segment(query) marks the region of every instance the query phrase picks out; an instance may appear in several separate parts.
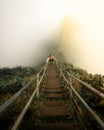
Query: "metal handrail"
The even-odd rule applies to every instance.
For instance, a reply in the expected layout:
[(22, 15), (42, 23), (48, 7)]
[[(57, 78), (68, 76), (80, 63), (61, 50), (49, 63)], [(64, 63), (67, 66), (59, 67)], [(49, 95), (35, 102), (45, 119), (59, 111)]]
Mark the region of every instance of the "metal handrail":
[[(67, 76), (71, 76), (71, 77), (79, 82), (87, 88), (90, 92), (95, 94), (101, 98), (104, 99), (104, 94), (98, 90), (92, 87), (90, 87), (92, 86), (79, 79), (73, 75), (68, 72), (65, 72), (69, 75)], [(61, 70), (62, 72), (62, 65), (60, 63)], [(67, 79), (65, 78), (64, 78), (65, 80)], [(63, 75), (63, 77), (64, 77), (64, 76)], [(67, 81), (66, 80), (66, 82), (67, 82)]]
[(0, 106), (0, 113), (1, 113), (15, 101), (27, 88), (35, 81), (36, 77), (34, 78), (29, 82), (15, 94), (11, 97), (3, 104)]
[[(71, 84), (70, 88), (66, 87), (69, 89), (71, 88), (73, 92), (78, 98), (85, 107), (89, 112), (92, 116), (98, 123), (101, 127), (103, 130), (104, 128), (104, 123), (99, 117), (90, 107), (84, 100), (77, 92), (73, 87)], [(62, 68), (61, 70), (58, 64), (58, 66), (59, 70), (62, 76), (65, 80), (69, 87), (69, 83), (70, 83), (67, 79), (62, 71)], [(99, 96), (103, 98), (101, 95)], [(69, 76), (71, 76), (70, 74)], [(84, 85), (85, 85), (85, 84), (84, 83)], [(89, 90), (90, 90), (90, 89), (89, 88)]]
[(28, 90), (28, 88), (32, 83), (33, 85), (33, 83), (36, 79), (37, 75), (41, 73), (44, 69), (44, 66), (37, 74), (34, 78), (33, 78), (23, 87), (16, 93), (6, 101), (5, 100), (4, 105), (3, 103), (0, 107), (0, 114), (14, 102), (27, 88)]
[(93, 117), (98, 123), (101, 127), (103, 130), (104, 128), (104, 123), (98, 116), (90, 107), (84, 100), (77, 92), (71, 85), (71, 87), (74, 93), (77, 97), (82, 103), (85, 107), (90, 113)]
[(21, 113), (18, 117), (16, 121), (11, 129), (12, 130), (18, 130), (18, 128), (24, 116), (30, 105), (33, 99), (35, 94), (36, 94), (38, 88), (36, 88), (33, 93), (29, 100), (25, 106)]
[(42, 80), (45, 75), (47, 67), (47, 64), (45, 64), (43, 73), (40, 79), (39, 81), (39, 79), (40, 73), (37, 74), (37, 80), (38, 78), (37, 82), (37, 86), (34, 91), (29, 100), (20, 114), (14, 124), (12, 128), (10, 129), (13, 130), (18, 130), (18, 128), (23, 118), (26, 113), (26, 112), (28, 109), (34, 97), (37, 93), (39, 90), (39, 86), (42, 81)]
[(93, 93), (100, 97), (100, 98), (104, 99), (104, 94), (99, 91), (96, 89), (92, 87), (90, 87), (92, 86), (82, 81), (69, 73), (67, 74), (70, 76), (81, 83), (82, 84)]

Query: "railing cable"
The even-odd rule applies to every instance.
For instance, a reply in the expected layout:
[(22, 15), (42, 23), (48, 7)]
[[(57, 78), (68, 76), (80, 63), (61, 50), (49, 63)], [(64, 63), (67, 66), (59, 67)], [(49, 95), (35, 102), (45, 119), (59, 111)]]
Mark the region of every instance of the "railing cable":
[(23, 87), (15, 94), (11, 97), (3, 104), (0, 106), (0, 113), (1, 113), (13, 103), (25, 90), (36, 80), (37, 75), (41, 73), (43, 71), (44, 67), (43, 67), (35, 77), (30, 80), (32, 81), (30, 81)]
[[(63, 73), (61, 68), (60, 70), (59, 64), (58, 66), (59, 70), (61, 74), (65, 80), (68, 85), (69, 86), (71, 87), (71, 88), (75, 95), (78, 97), (78, 98), (89, 112), (92, 116), (98, 123), (101, 127), (103, 130), (104, 128), (104, 123), (103, 122), (98, 116), (90, 107), (84, 100), (77, 92), (73, 87), (72, 85), (70, 86), (70, 85), (69, 81), (67, 79)], [(98, 94), (100, 92), (98, 90), (94, 89), (95, 91), (94, 92), (96, 92), (96, 94), (100, 95), (99, 96), (103, 98), (103, 94)], [(77, 80), (77, 81), (79, 81), (82, 83), (84, 82), (81, 82), (81, 80), (78, 80), (76, 79), (78, 78), (76, 78), (73, 76), (69, 74), (68, 75), (70, 76)], [(82, 85), (87, 85), (85, 83)], [(94, 90), (93, 89), (89, 89), (89, 90), (93, 90), (92, 91)], [(67, 88), (69, 89), (71, 89), (69, 88)], [(88, 86), (88, 88), (89, 88), (89, 87)]]
[(18, 130), (18, 128), (23, 118), (31, 103), (33, 99), (37, 92), (37, 96), (39, 96), (39, 87), (40, 83), (41, 83), (46, 71), (46, 67), (48, 66), (44, 66), (44, 70), (43, 74), (40, 79), (39, 81), (39, 75), (40, 73), (37, 74), (37, 80), (38, 78), (37, 82), (37, 86), (34, 91), (29, 100), (20, 114), (14, 124), (11, 130)]

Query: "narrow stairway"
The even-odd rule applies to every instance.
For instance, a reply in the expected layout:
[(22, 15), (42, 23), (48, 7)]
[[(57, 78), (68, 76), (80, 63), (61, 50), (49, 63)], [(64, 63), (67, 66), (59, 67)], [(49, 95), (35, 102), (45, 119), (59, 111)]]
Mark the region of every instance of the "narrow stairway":
[(60, 130), (80, 130), (82, 129), (80, 124), (74, 119), (73, 118), (73, 114), (74, 114), (70, 107), (71, 107), (69, 97), (68, 92), (64, 87), (62, 84), (62, 79), (60, 78), (60, 74), (55, 63), (49, 63), (46, 74), (46, 76), (43, 82), (44, 82), (44, 88), (42, 88), (42, 93), (44, 93), (45, 99), (43, 102), (44, 106), (44, 107), (41, 111), (39, 115), (38, 119), (35, 123), (34, 129), (37, 130), (51, 130), (55, 129)]

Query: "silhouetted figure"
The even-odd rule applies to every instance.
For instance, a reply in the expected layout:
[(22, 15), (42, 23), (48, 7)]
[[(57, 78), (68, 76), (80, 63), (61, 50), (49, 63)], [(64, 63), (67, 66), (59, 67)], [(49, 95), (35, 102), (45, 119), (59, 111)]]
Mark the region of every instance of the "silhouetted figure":
[(54, 56), (50, 55), (49, 57), (49, 61), (52, 62), (54, 61)]
[(46, 62), (50, 61), (50, 63), (55, 63), (53, 62), (57, 59), (52, 55), (49, 55), (46, 61)]

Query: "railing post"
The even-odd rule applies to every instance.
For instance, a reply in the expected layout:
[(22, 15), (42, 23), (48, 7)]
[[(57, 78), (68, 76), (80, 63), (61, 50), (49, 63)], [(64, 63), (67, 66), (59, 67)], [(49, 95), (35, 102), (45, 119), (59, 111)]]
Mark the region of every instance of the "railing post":
[(39, 73), (37, 76), (36, 83), (37, 91), (36, 96), (39, 97)]
[(104, 94), (96, 89), (92, 87), (90, 87), (92, 86), (79, 79), (69, 73), (67, 74), (69, 75), (74, 79), (86, 87), (90, 92), (95, 94), (101, 98), (102, 99), (104, 99)]
[(74, 99), (72, 91), (72, 86), (73, 88), (72, 83), (72, 77), (69, 75), (68, 74), (69, 78), (69, 88), (70, 98), (74, 103), (77, 108), (79, 113), (81, 114), (82, 112), (76, 100)]
[(70, 75), (69, 77), (69, 87), (70, 99), (71, 99), (73, 95), (72, 94), (72, 80)]

